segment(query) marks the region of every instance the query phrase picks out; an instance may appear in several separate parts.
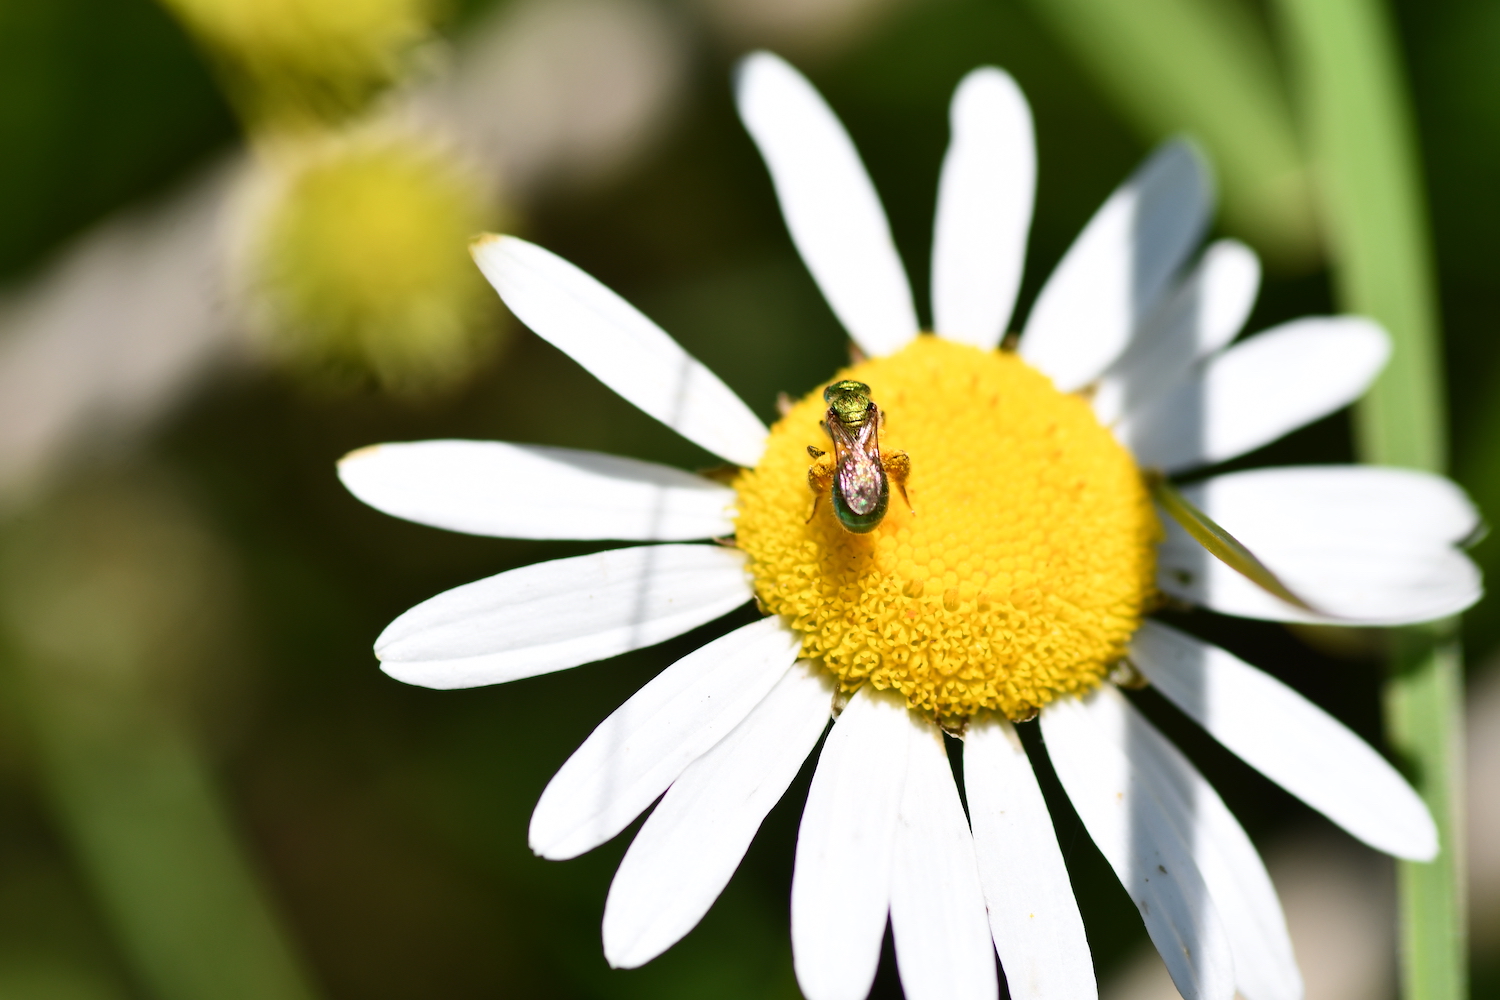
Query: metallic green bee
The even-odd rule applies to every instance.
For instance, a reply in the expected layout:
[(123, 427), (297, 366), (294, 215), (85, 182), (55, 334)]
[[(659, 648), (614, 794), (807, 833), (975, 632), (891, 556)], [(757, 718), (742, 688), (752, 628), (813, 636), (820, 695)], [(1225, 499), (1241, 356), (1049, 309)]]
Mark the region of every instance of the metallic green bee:
[(822, 425), (833, 443), (833, 456), (811, 445), (807, 452), (815, 460), (808, 473), (809, 484), (815, 496), (810, 522), (817, 511), (818, 501), (825, 492), (831, 492), (831, 504), (839, 523), (848, 531), (861, 534), (873, 531), (883, 520), (889, 504), (889, 482), (894, 482), (910, 508), (905, 486), (912, 465), (906, 452), (896, 452), (882, 459), (879, 446), (880, 428), (883, 414), (871, 398), (869, 385), (853, 380), (842, 380), (826, 388), (823, 396), (829, 407)]

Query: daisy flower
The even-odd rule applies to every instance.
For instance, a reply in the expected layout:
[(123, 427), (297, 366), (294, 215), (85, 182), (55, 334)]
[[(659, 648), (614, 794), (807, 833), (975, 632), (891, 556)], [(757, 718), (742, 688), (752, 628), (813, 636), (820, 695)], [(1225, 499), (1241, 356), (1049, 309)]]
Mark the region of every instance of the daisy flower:
[[(671, 664), (602, 723), (549, 782), (530, 821), (530, 846), (544, 858), (570, 859), (614, 837), (656, 802), (624, 857), (604, 906), (604, 952), (615, 967), (641, 966), (691, 931), (724, 888), (766, 815), (823, 739), (797, 839), (790, 927), (797, 978), (809, 1000), (858, 1000), (870, 991), (888, 919), (907, 996), (948, 1000), (997, 996), (996, 952), (1016, 998), (1096, 996), (1090, 951), (1051, 820), (1014, 724), (1034, 718), (1066, 795), (1136, 905), (1180, 992), (1191, 999), (1297, 1000), (1303, 991), (1279, 903), (1256, 849), (1216, 792), (1118, 688), (1146, 681), (1235, 754), (1364, 842), (1401, 858), (1430, 859), (1438, 850), (1435, 827), (1418, 795), (1376, 751), (1292, 689), (1226, 652), (1145, 616), (1166, 599), (1267, 621), (1394, 625), (1454, 614), (1479, 598), (1479, 573), (1458, 548), (1478, 519), (1455, 485), (1424, 473), (1374, 467), (1308, 466), (1221, 474), (1169, 494), (1231, 531), (1301, 603), (1277, 597), (1213, 556), (1153, 502), (1153, 483), (1242, 455), (1355, 400), (1388, 359), (1385, 333), (1359, 317), (1303, 318), (1233, 344), (1260, 283), (1255, 255), (1229, 240), (1195, 253), (1212, 216), (1212, 189), (1200, 156), (1184, 142), (1161, 147), (1099, 209), (1044, 286), (1015, 343), (1002, 345), (1020, 283), (1036, 179), (1032, 122), (1023, 94), (1003, 71), (979, 68), (957, 87), (938, 196), (933, 255), (933, 333), (924, 333), (878, 197), (845, 130), (808, 81), (764, 52), (744, 61), (736, 81), (739, 112), (767, 163), (794, 244), (865, 359), (835, 377), (863, 382), (879, 409), (879, 449), (909, 456), (908, 506), (896, 497), (874, 531), (851, 532), (809, 488), (809, 450), (830, 449), (821, 391), (791, 405), (769, 431), (737, 396), (639, 311), (563, 259), (515, 237), (484, 237), (473, 246), (478, 265), (516, 316), (633, 404), (739, 469), (731, 485), (634, 459), (528, 444), (442, 441), (374, 446), (343, 459), (341, 479), (360, 500), (400, 518), (479, 535), (652, 543), (520, 568), (438, 595), (401, 616), (377, 639), (376, 654), (391, 677), (437, 689), (493, 684), (576, 666), (672, 638), (754, 600), (768, 614)], [(965, 808), (945, 748), (945, 731), (961, 738)]]

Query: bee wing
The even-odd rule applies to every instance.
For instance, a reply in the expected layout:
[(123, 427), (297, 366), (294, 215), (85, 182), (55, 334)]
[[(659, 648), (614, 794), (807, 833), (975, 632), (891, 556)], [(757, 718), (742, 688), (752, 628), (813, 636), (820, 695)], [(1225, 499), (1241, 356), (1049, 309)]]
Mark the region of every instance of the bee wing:
[(870, 419), (860, 428), (858, 439), (862, 448), (878, 463), (880, 459), (880, 432), (884, 415), (882, 410), (872, 405), (872, 411)]
[(829, 435), (834, 447), (835, 460), (841, 460), (844, 453), (856, 453), (862, 450), (863, 445), (857, 433), (852, 431), (843, 423), (837, 419), (830, 418), (823, 423)]

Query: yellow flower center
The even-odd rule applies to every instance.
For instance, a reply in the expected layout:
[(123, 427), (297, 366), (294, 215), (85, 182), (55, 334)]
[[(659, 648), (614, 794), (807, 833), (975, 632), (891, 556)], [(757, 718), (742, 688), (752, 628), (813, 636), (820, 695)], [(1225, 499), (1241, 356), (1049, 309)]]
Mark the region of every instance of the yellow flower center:
[(748, 553), (757, 596), (766, 609), (785, 618), (803, 638), (803, 654), (834, 671), (846, 691), (867, 683), (900, 691), (913, 707), (956, 722), (987, 708), (1021, 720), (1060, 695), (1090, 691), (1122, 657), (1153, 595), (1154, 548), (1161, 532), (1146, 488), (1132, 458), (1077, 395), (1064, 394), (1012, 352), (985, 351), (924, 335), (892, 356), (865, 361), (838, 375), (866, 383), (884, 414), (880, 444), (883, 456), (902, 450), (910, 456), (909, 493), (914, 517), (892, 483), (889, 513), (874, 532), (854, 535), (839, 524), (825, 495), (810, 524), (809, 446), (832, 449), (819, 423), (827, 410), (820, 389), (800, 401), (773, 427), (761, 464), (738, 477), (737, 544)]

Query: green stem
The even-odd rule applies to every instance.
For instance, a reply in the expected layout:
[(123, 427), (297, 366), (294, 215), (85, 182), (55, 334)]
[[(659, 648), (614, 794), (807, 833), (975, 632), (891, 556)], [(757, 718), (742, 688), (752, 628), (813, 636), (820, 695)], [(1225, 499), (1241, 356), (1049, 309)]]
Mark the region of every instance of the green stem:
[[(1302, 106), (1317, 170), (1338, 298), (1344, 308), (1377, 318), (1393, 337), (1392, 361), (1355, 413), (1359, 450), (1364, 461), (1444, 472), (1447, 460), (1446, 420), (1434, 275), (1414, 128), (1390, 12), (1380, 0), (1277, 0), (1298, 69)], [(1392, 675), (1386, 689), (1387, 733), (1438, 823), (1442, 854), (1432, 863), (1399, 862), (1403, 994), (1410, 1000), (1460, 1000), (1467, 995), (1463, 847), (1461, 839), (1461, 655), (1452, 622), (1433, 627), (1404, 630), (1396, 636)]]
[(1462, 661), (1458, 642), (1411, 631), (1400, 637), (1395, 673), (1385, 690), (1387, 726), (1392, 743), (1421, 768), (1419, 788), (1438, 822), (1444, 850), (1432, 864), (1399, 863), (1398, 890), (1401, 903), (1401, 947), (1404, 994), (1414, 998), (1461, 998), (1467, 995), (1465, 858), (1460, 810), (1463, 793)]

